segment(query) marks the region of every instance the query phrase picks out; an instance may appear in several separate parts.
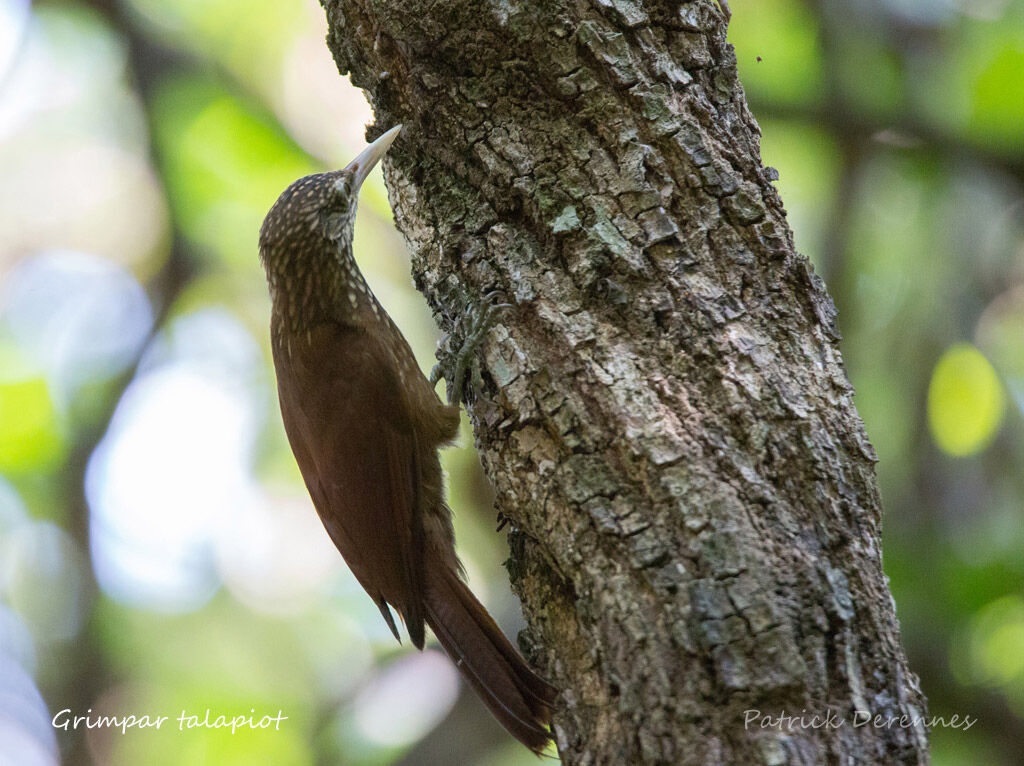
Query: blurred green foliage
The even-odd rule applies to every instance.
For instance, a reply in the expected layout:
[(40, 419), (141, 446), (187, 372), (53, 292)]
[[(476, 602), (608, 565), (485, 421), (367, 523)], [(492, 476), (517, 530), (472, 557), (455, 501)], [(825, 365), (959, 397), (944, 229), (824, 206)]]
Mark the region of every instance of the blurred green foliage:
[(4, 434), (0, 442), (0, 471), (11, 478), (33, 473), (46, 474), (58, 466), (66, 450), (62, 425), (50, 394), (46, 379), (25, 358), (17, 347), (0, 344), (0, 368), (3, 372), (0, 382), (0, 433)]
[(993, 367), (978, 350), (967, 344), (958, 344), (947, 350), (937, 363), (929, 385), (928, 396), (928, 412), (932, 435), (939, 448), (954, 456), (968, 456), (985, 448), (993, 439), (1004, 415), (1005, 402), (1002, 387)]
[(215, 262), (244, 269), (253, 267), (252, 253), (257, 249), (256, 235), (265, 213), (281, 191), (296, 178), (318, 171), (316, 167), (269, 115), (261, 115), (213, 80), (191, 74), (160, 83), (151, 108), (157, 152), (163, 166), (163, 177), (174, 211), (187, 237), (200, 247), (200, 252), (210, 252)]
[[(161, 731), (60, 737), (74, 762), (169, 764), (456, 762), (493, 765), (536, 762), (509, 742), (477, 705), (458, 705), (435, 665), (409, 663), (318, 528), (276, 416), (266, 337), (268, 299), (256, 255), (257, 226), (279, 191), (300, 175), (339, 165), (358, 150), (369, 109), (335, 71), (323, 41), (322, 11), (307, 0), (132, 0), (120, 3), (6, 1), (0, 21), (15, 44), (2, 72), (0, 267), (6, 291), (16, 291), (20, 266), (49, 251), (71, 250), (122, 269), (147, 285), (166, 321), (155, 339), (129, 350), (142, 361), (126, 394), (118, 367), (71, 385), (65, 357), (85, 364), (110, 357), (109, 348), (77, 349), (57, 331), (85, 321), (77, 309), (44, 331), (0, 301), (0, 649), (35, 679), (52, 712), (64, 706), (154, 714), (277, 712), (290, 716), (279, 732)], [(813, 260), (838, 304), (846, 363), (879, 463), (886, 512), (885, 560), (911, 660), (936, 715), (969, 714), (980, 719), (970, 732), (939, 730), (932, 735), (935, 764), (1016, 763), (1024, 727), (1024, 431), (1024, 0), (937, 3), (926, 0), (733, 0), (731, 30), (742, 82), (763, 131), (763, 162), (776, 168), (798, 247)], [(179, 512), (147, 521), (144, 497), (112, 484), (104, 453), (132, 462), (122, 476), (159, 479), (166, 456), (200, 447), (228, 424), (254, 433), (216, 473), (233, 477), (220, 519)], [(364, 189), (355, 253), (375, 291), (407, 333), (425, 370), (436, 340), (428, 312), (409, 282), (407, 257), (392, 224), (379, 173)], [(445, 454), (461, 549), (477, 590), (511, 629), (517, 612), (502, 577), (503, 540), (492, 533), (490, 495), (470, 446)], [(167, 407), (199, 380), (221, 392), (205, 432), (188, 444), (169, 443), (174, 431), (153, 429), (143, 455), (113, 450), (131, 425), (128, 402), (155, 396)], [(435, 695), (444, 721), (421, 721), (402, 742), (380, 740), (370, 719), (383, 708), (414, 722), (417, 700), (369, 699), (388, 673), (408, 673)], [(169, 532), (163, 548), (120, 559), (109, 554), (158, 522)], [(181, 321), (213, 307), (221, 312), (191, 335)], [(259, 371), (250, 370), (238, 333), (262, 353)], [(151, 588), (130, 602), (121, 595), (145, 577)], [(203, 493), (200, 476), (172, 478)], [(245, 514), (246, 536), (231, 524), (232, 513)], [(138, 513), (138, 528), (110, 524)]]

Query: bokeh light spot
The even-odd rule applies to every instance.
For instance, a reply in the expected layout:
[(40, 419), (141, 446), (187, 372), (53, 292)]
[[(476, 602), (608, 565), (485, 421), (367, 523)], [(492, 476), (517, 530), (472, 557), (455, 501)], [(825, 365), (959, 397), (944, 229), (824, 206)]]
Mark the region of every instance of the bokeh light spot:
[(947, 350), (940, 359), (933, 372), (928, 391), (928, 418), (932, 435), (937, 445), (949, 455), (966, 456), (978, 452), (989, 444), (1000, 426), (1005, 407), (1005, 397), (1002, 386), (993, 367), (977, 349), (968, 344), (958, 344)]
[(446, 716), (457, 698), (459, 689), (458, 675), (451, 662), (440, 652), (430, 650), (406, 656), (396, 661), (355, 699), (355, 723), (361, 733), (369, 739), (383, 745), (398, 746), (407, 745), (421, 738)]
[[(0, 433), (4, 434), (0, 442), (0, 471), (12, 475), (49, 470), (58, 463), (65, 450), (65, 444), (56, 410), (45, 380), (38, 376), (10, 379), (0, 378)], [(9, 349), (0, 349), (0, 359), (9, 358), (16, 353)]]
[(970, 682), (992, 686), (1002, 686), (1021, 678), (1024, 673), (1024, 599), (1018, 596), (1006, 596), (992, 602), (980, 610), (971, 622), (968, 654)]
[(19, 263), (8, 279), (3, 294), (3, 316), (18, 344), (46, 369), (49, 380), (60, 398), (67, 401), (82, 384), (112, 377), (123, 371), (134, 358), (151, 329), (153, 319), (150, 304), (144, 290), (129, 272), (113, 262), (90, 254), (68, 251), (50, 251)]
[(251, 371), (261, 357), (258, 347), (242, 326), (228, 312), (206, 311), (176, 320), (167, 337), (143, 362), (144, 373), (126, 390), (108, 432), (91, 459), (85, 487), (92, 511), (91, 537), (96, 576), (106, 592), (125, 603), (172, 611), (188, 611), (203, 605), (219, 585), (213, 552), (219, 531), (236, 513), (259, 500), (258, 488), (251, 476), (251, 453), (262, 414)]

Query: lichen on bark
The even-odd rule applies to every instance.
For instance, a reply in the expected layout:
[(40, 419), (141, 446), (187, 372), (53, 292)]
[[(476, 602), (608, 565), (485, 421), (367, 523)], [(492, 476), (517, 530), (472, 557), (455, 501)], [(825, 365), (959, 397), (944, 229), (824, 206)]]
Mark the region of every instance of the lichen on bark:
[[(516, 524), (510, 570), (530, 626), (522, 642), (539, 668), (563, 691), (555, 718), (559, 751), (565, 763), (782, 764), (927, 762), (926, 730), (920, 725), (853, 727), (854, 711), (921, 717), (926, 706), (903, 654), (891, 597), (881, 568), (880, 507), (874, 460), (841, 360), (834, 306), (805, 258), (796, 252), (771, 170), (761, 166), (758, 126), (747, 108), (720, 6), (713, 2), (450, 0), (325, 0), (331, 49), (341, 70), (368, 93), (381, 130), (401, 121), (408, 127), (385, 165), (396, 221), (413, 253), (414, 276), (445, 330), (457, 329), (460, 315), (495, 290), (510, 304), (480, 353), (482, 374), (469, 389), (469, 409), (485, 468), (494, 483), (499, 510)], [(840, 728), (744, 727), (745, 710), (774, 714), (834, 713), (848, 723)]]

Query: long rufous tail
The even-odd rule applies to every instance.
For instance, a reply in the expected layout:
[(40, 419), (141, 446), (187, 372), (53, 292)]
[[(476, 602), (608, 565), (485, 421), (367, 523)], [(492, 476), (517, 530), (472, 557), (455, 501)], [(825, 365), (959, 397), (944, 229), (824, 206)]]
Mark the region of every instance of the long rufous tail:
[(445, 566), (426, 567), (429, 574), (425, 594), (427, 622), (466, 680), (508, 732), (534, 752), (540, 753), (552, 738), (550, 727), (552, 706), (558, 691), (537, 675), (516, 650), (484, 608), (454, 571)]

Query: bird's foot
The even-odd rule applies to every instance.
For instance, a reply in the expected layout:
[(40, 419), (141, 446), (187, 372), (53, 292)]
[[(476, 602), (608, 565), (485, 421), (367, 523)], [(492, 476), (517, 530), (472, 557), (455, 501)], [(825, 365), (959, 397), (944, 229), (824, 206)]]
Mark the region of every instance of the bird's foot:
[[(482, 342), (494, 324), (499, 310), (512, 307), (512, 304), (494, 302), (499, 293), (495, 291), (484, 296), (484, 301), (468, 310), (459, 327), (440, 341), (436, 354), (438, 361), (430, 374), (430, 381), (433, 386), (443, 377), (446, 382), (447, 400), (449, 405), (458, 406), (462, 400), (467, 372), (471, 374), (475, 385), (482, 383), (479, 364), (476, 354)], [(456, 337), (461, 335), (461, 343), (457, 348), (453, 348)]]

